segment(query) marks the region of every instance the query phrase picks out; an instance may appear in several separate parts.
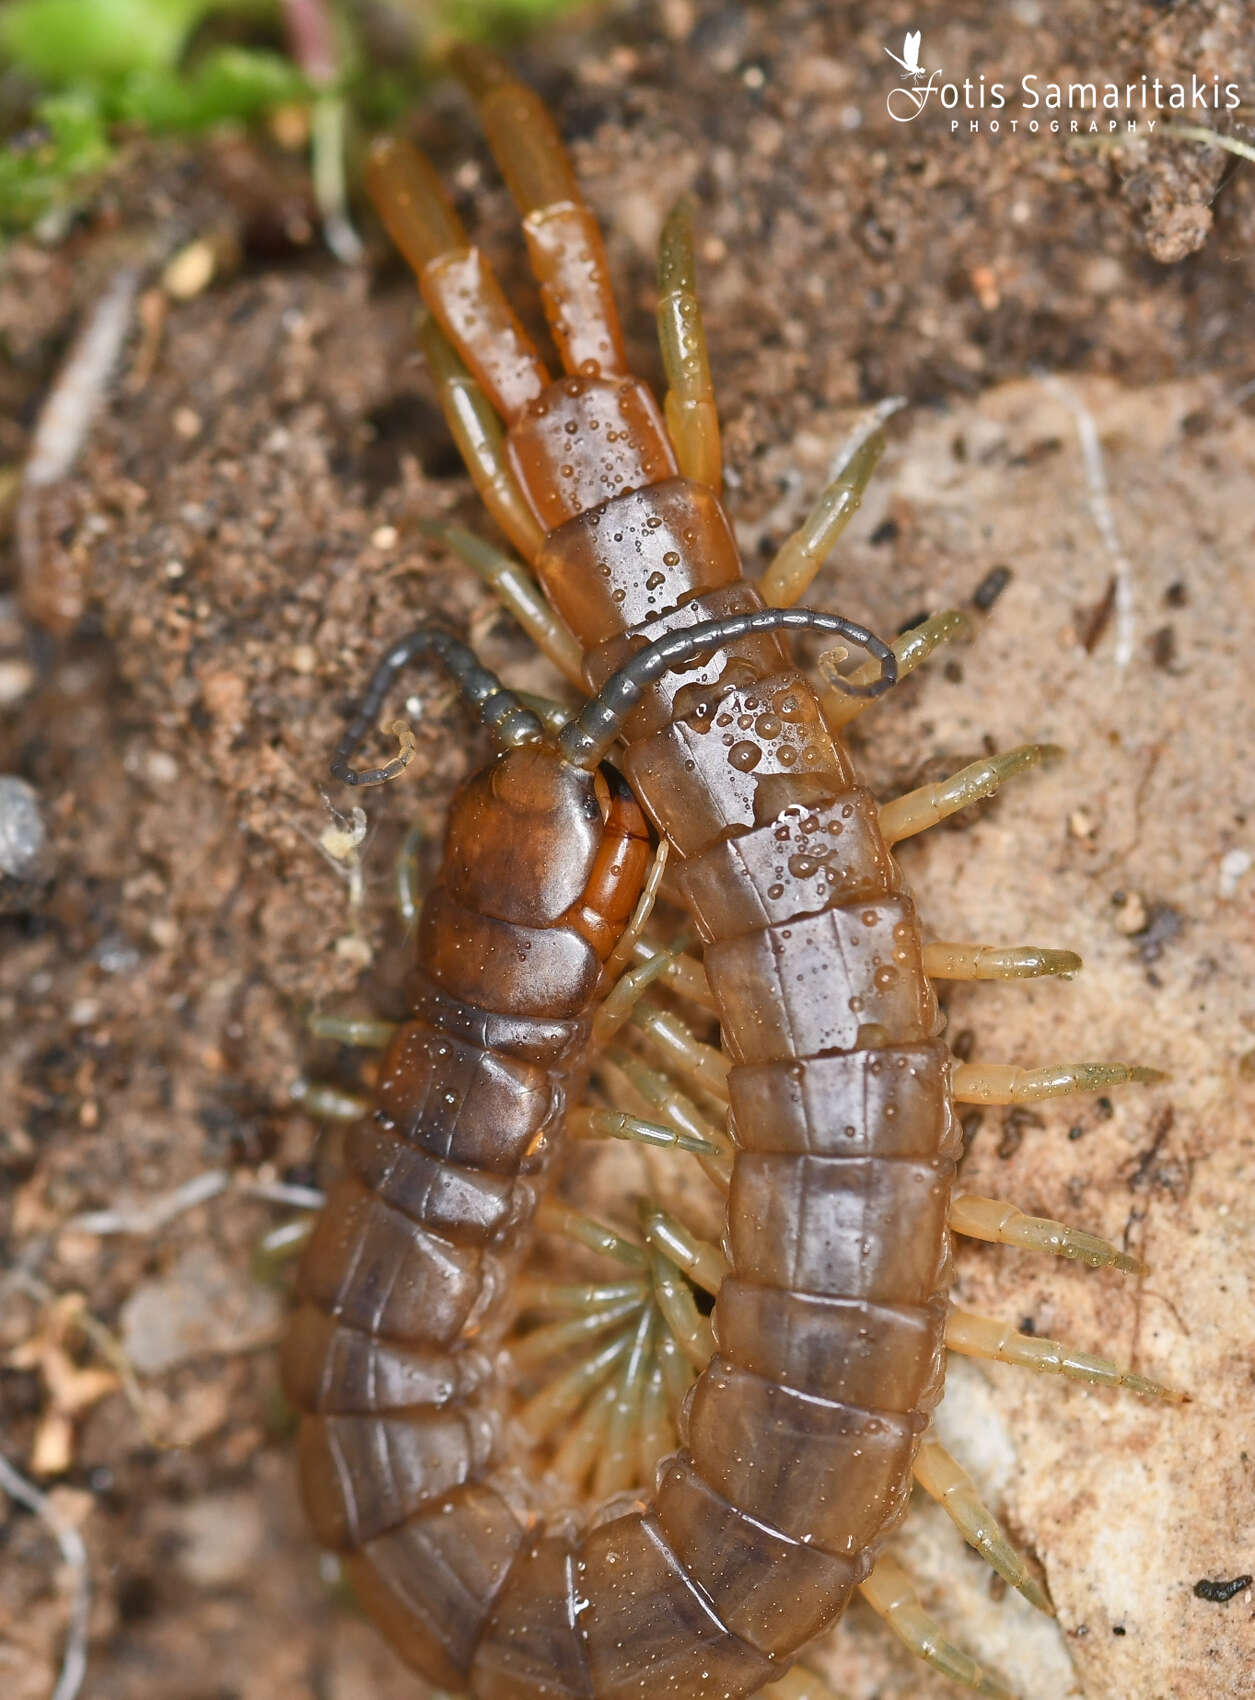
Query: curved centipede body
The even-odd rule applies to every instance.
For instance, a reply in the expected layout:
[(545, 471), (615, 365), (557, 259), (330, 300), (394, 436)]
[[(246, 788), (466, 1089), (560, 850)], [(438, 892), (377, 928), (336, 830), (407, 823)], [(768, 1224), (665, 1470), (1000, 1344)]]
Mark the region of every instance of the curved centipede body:
[[(432, 314), (422, 338), (451, 425), (489, 509), (531, 568), (492, 557), (488, 576), (557, 664), (595, 698), (554, 740), (510, 701), (494, 723), (515, 741), (456, 801), (441, 876), (422, 913), (413, 1013), (384, 1056), (374, 1121), (360, 1129), (304, 1260), (283, 1375), (302, 1416), (302, 1494), (321, 1542), (342, 1554), (361, 1602), (405, 1660), (431, 1680), (483, 1700), (745, 1697), (773, 1685), (859, 1588), (908, 1639), (928, 1641), (905, 1579), (879, 1552), (917, 1480), (957, 1507), (971, 1487), (924, 1432), (942, 1389), (946, 1346), (1164, 1392), (1158, 1385), (950, 1310), (951, 1229), (1134, 1268), (1113, 1249), (988, 1200), (954, 1199), (957, 1098), (1004, 1102), (1144, 1075), (1117, 1064), (1038, 1072), (955, 1066), (944, 1042), (932, 980), (1054, 973), (1077, 965), (1066, 954), (925, 943), (891, 847), (1043, 756), (1033, 745), (880, 808), (856, 775), (840, 729), (877, 689), (874, 666), (816, 689), (792, 659), (781, 627), (823, 624), (874, 648), (885, 684), (946, 635), (945, 621), (887, 651), (849, 622), (793, 610), (876, 460), (867, 443), (757, 587), (747, 581), (719, 495), (720, 451), (683, 214), (664, 235), (659, 308), (669, 389), (664, 412), (627, 369), (599, 237), (544, 108), (493, 61), (476, 57), (464, 69), (515, 200), (565, 375), (553, 381), (427, 163), (402, 143), (375, 153), (369, 186)], [(707, 1095), (729, 1107), (724, 1244), (691, 1252), (716, 1296), (708, 1325), (688, 1306), (695, 1377), (676, 1416), (679, 1447), (660, 1460), (655, 1485), (589, 1512), (524, 1483), (499, 1429), (507, 1399), (492, 1373), (542, 1180), (585, 1073), (594, 1011), (607, 992), (644, 869), (644, 835), (628, 796), (596, 808), (593, 776), (614, 756), (672, 856), (672, 882), (703, 943), (701, 992), (719, 1019), (723, 1056), (689, 1045)], [(990, 1695), (1006, 1692), (969, 1660), (941, 1666)], [(618, 1355), (642, 1351), (656, 1325), (645, 1312), (634, 1345), (615, 1335)], [(345, 741), (358, 742), (381, 704), (374, 689)]]

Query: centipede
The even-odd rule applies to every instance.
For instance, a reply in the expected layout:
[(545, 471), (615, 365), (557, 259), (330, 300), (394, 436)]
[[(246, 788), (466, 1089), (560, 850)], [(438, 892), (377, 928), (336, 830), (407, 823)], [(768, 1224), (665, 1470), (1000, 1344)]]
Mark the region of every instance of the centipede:
[[(800, 1659), (859, 1593), (904, 1643), (945, 1675), (989, 1697), (1012, 1691), (938, 1627), (887, 1545), (916, 1484), (944, 1506), (964, 1538), (1037, 1607), (1050, 1611), (1048, 1594), (930, 1427), (950, 1353), (1002, 1361), (1167, 1400), (1183, 1394), (1115, 1362), (957, 1308), (951, 1301), (952, 1236), (963, 1235), (1138, 1274), (1138, 1259), (1093, 1234), (960, 1189), (959, 1106), (1016, 1103), (1162, 1078), (1121, 1061), (1022, 1067), (954, 1058), (945, 1041), (935, 982), (1072, 974), (1080, 958), (1060, 949), (927, 940), (893, 848), (1056, 753), (1026, 744), (881, 804), (858, 779), (845, 735), (853, 720), (957, 631), (962, 616), (943, 612), (886, 643), (852, 620), (799, 605), (872, 477), (883, 438), (869, 433), (756, 584), (746, 575), (722, 501), (722, 447), (696, 284), (691, 205), (677, 205), (662, 232), (657, 282), (665, 403), (629, 371), (600, 233), (545, 105), (494, 56), (464, 49), (456, 62), (517, 208), (561, 373), (554, 378), (427, 159), (405, 140), (381, 139), (367, 163), (367, 190), (422, 294), (421, 344), (449, 427), (484, 504), (514, 553), (451, 527), (445, 535), (585, 701), (576, 711), (512, 692), (448, 631), (421, 626), (386, 652), (336, 752), (332, 773), (348, 784), (387, 784), (405, 769), (415, 736), (399, 721), (400, 753), (375, 768), (352, 767), (403, 669), (424, 660), (447, 670), (497, 747), (454, 797), (439, 874), (418, 911), (407, 1019), (385, 1031), (373, 1100), (350, 1104), (344, 1165), (303, 1254), (282, 1359), (283, 1386), (299, 1414), (298, 1478), (310, 1524), (395, 1652), (427, 1682), (473, 1700), (818, 1699), (828, 1692)], [(571, 1144), (622, 1137), (699, 1169), (719, 1227), (646, 1194), (598, 1217), (570, 1203), (559, 1180)], [(816, 683), (788, 647), (791, 630), (829, 635)], [(535, 1254), (552, 1240), (574, 1248), (576, 1274), (563, 1276)], [(679, 911), (678, 937), (657, 932), (665, 909)]]

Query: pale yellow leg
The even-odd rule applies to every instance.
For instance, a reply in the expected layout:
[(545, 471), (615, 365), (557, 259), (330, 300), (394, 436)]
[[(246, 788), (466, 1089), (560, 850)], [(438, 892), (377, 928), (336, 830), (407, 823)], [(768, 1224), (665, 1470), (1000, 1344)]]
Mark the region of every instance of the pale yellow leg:
[(417, 335), (431, 372), (445, 419), (478, 493), (497, 524), (529, 563), (536, 560), (545, 537), (508, 467), (504, 431), (497, 412), (432, 316), (421, 319)]
[(511, 1294), (521, 1312), (563, 1316), (573, 1313), (578, 1314), (629, 1298), (643, 1304), (648, 1294), (648, 1287), (643, 1279), (633, 1279), (612, 1283), (561, 1283), (524, 1273), (512, 1282)]
[(635, 1333), (633, 1326), (615, 1336), (596, 1353), (586, 1358), (543, 1388), (522, 1406), (518, 1414), (518, 1420), (528, 1438), (535, 1444), (540, 1444), (562, 1429), (612, 1374), (616, 1365), (630, 1352)]
[[(956, 610), (948, 610), (931, 617), (892, 640), (891, 644), (897, 663), (897, 675), (899, 681), (915, 670), (944, 642), (970, 632), (970, 625), (965, 614)], [(832, 731), (837, 732), (854, 719), (874, 700), (849, 694), (848, 689), (830, 688), (822, 692), (821, 701), (825, 719)], [(826, 651), (818, 657), (819, 670), (827, 678), (840, 676), (845, 683), (863, 687), (873, 684), (880, 675), (880, 662), (874, 661), (864, 664), (847, 675), (837, 675), (837, 662), (845, 658), (834, 651)]]
[(448, 545), (464, 562), (471, 566), (541, 650), (569, 680), (583, 691), (582, 651), (578, 643), (553, 610), (527, 567), (485, 540), (457, 525), (433, 525), (425, 530)]
[(311, 1017), (308, 1023), (308, 1030), (314, 1038), (332, 1040), (344, 1045), (368, 1049), (381, 1049), (386, 1048), (399, 1024), (371, 1018), (319, 1014)]
[(671, 1069), (683, 1079), (695, 1084), (723, 1103), (728, 1103), (727, 1077), (731, 1065), (718, 1049), (699, 1040), (679, 1018), (650, 1004), (640, 1003), (632, 1012), (631, 1021), (645, 1033)]
[(665, 400), (666, 422), (681, 474), (720, 493), (722, 480), (720, 431), (695, 280), (691, 205), (685, 196), (675, 205), (662, 231), (659, 254), (657, 322), (667, 389)]
[(1031, 1217), (1008, 1202), (962, 1192), (952, 1198), (949, 1222), (951, 1230), (966, 1237), (1037, 1251), (1084, 1263), (1091, 1267), (1113, 1267), (1127, 1273), (1146, 1274), (1145, 1266), (1137, 1259), (1097, 1236), (1050, 1219)]
[[(590, 1396), (558, 1445), (551, 1467), (553, 1474), (577, 1490), (584, 1486), (605, 1446), (618, 1393), (614, 1371)], [(622, 1360), (631, 1350), (633, 1334), (626, 1336), (626, 1349), (614, 1370), (620, 1369)]]
[(573, 1137), (591, 1139), (613, 1139), (633, 1140), (652, 1146), (680, 1150), (700, 1155), (711, 1156), (718, 1154), (718, 1147), (708, 1141), (660, 1124), (649, 1122), (620, 1110), (586, 1107), (572, 1113), (567, 1128)]
[(659, 1460), (669, 1455), (677, 1446), (677, 1437), (668, 1411), (665, 1380), (655, 1351), (643, 1392), (640, 1422), (637, 1435), (637, 1475), (642, 1484), (653, 1479)]
[(641, 1310), (644, 1295), (638, 1292), (575, 1316), (535, 1328), (512, 1342), (508, 1350), (513, 1365), (518, 1374), (529, 1374), (541, 1368), (547, 1359), (567, 1353), (600, 1337)]
[(669, 856), (669, 845), (667, 839), (660, 839), (655, 848), (652, 860), (641, 892), (628, 925), (606, 962), (604, 971), (607, 978), (612, 978), (619, 974), (631, 959), (652, 913), (666, 869)]
[(941, 1504), (967, 1543), (982, 1555), (994, 1570), (1038, 1609), (1053, 1616), (1052, 1605), (1021, 1554), (1016, 1550), (982, 1501), (973, 1481), (943, 1445), (935, 1439), (926, 1438), (922, 1444), (914, 1468), (915, 1478), (928, 1494)]
[(687, 1276), (689, 1280), (714, 1296), (731, 1270), (727, 1259), (717, 1247), (695, 1234), (672, 1214), (649, 1202), (643, 1205), (641, 1213), (644, 1236), (647, 1243)]
[(708, 1317), (702, 1315), (694, 1301), (691, 1288), (668, 1259), (655, 1251), (650, 1258), (655, 1300), (673, 1339), (690, 1363), (699, 1371), (704, 1370), (716, 1350), (713, 1328)]
[(1031, 744), (971, 763), (947, 779), (917, 789), (885, 804), (880, 811), (880, 827), (886, 842), (891, 845), (922, 831), (968, 805), (993, 794), (1009, 779), (1033, 767), (1061, 756), (1064, 752), (1057, 746)]
[(796, 604), (814, 579), (827, 556), (858, 507), (886, 444), (882, 431), (876, 430), (857, 448), (836, 479), (824, 491), (800, 528), (785, 541), (765, 572), (758, 589), (769, 607), (790, 607)]
[(263, 1286), (275, 1284), (286, 1272), (295, 1258), (301, 1254), (312, 1235), (317, 1219), (315, 1213), (311, 1212), (299, 1219), (280, 1224), (263, 1235), (254, 1248), (251, 1259), (251, 1274)]
[(923, 951), (923, 970), (930, 978), (972, 981), (1029, 978), (1071, 974), (1083, 968), (1082, 959), (1073, 952), (1034, 946), (1003, 947), (939, 941), (925, 944)]
[(961, 1354), (1013, 1364), (1050, 1374), (1110, 1387), (1123, 1386), (1136, 1393), (1182, 1403), (1186, 1395), (1102, 1357), (1070, 1348), (1052, 1339), (1020, 1333), (996, 1320), (957, 1309), (951, 1311), (946, 1324), (945, 1342), (948, 1348)]
[(594, 1219), (551, 1198), (546, 1198), (539, 1206), (536, 1217), (538, 1230), (571, 1238), (586, 1248), (633, 1268), (643, 1269), (648, 1267), (648, 1256), (641, 1247)]
[(629, 1354), (613, 1384), (615, 1396), (611, 1406), (604, 1446), (599, 1455), (593, 1483), (594, 1494), (599, 1501), (634, 1486), (636, 1455), (635, 1438), (641, 1415), (643, 1398), (652, 1358), (650, 1343), (655, 1324), (655, 1315), (650, 1309), (642, 1313)]
[(990, 1063), (955, 1063), (952, 1073), (951, 1095), (956, 1102), (998, 1105), (1026, 1103), (1078, 1092), (1096, 1092), (1127, 1084), (1157, 1084), (1170, 1078), (1163, 1072), (1152, 1068), (1112, 1063), (1085, 1063), (1049, 1066), (1030, 1070), (1013, 1065)]
[(621, 973), (598, 1010), (593, 1023), (593, 1042), (596, 1047), (604, 1046), (632, 1016), (640, 1001), (653, 983), (664, 978), (669, 959), (669, 953), (660, 951), (639, 966)]
[(992, 1700), (1016, 1700), (1015, 1693), (982, 1667), (977, 1661), (945, 1638), (936, 1622), (923, 1608), (909, 1576), (893, 1558), (882, 1554), (860, 1590), (871, 1606), (903, 1644), (915, 1655), (949, 1678)]
[[(701, 961), (687, 953), (666, 951), (667, 961), (663, 977), (672, 990), (707, 1011), (717, 1014), (718, 1008)], [(639, 961), (647, 962), (662, 951), (662, 946), (638, 938), (634, 946), (634, 953)]]
[(601, 1075), (613, 1085), (622, 1083), (679, 1134), (712, 1148), (712, 1155), (697, 1152), (702, 1169), (717, 1187), (726, 1192), (730, 1183), (732, 1151), (726, 1131), (709, 1117), (665, 1075), (648, 1067), (642, 1060), (617, 1048), (610, 1051), (599, 1064)]
[(697, 1371), (672, 1334), (664, 1331), (657, 1340), (657, 1360), (661, 1369), (668, 1407), (673, 1421), (680, 1422), (685, 1397), (695, 1378)]
[(331, 1121), (354, 1122), (371, 1115), (372, 1102), (364, 1097), (324, 1083), (310, 1082), (300, 1079), (293, 1084), (290, 1094), (292, 1100), (313, 1117)]

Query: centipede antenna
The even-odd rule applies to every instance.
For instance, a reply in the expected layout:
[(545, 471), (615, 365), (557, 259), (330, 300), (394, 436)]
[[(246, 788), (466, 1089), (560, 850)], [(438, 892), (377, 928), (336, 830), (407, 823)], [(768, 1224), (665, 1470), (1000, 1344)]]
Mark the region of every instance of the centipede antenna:
[(813, 630), (835, 634), (873, 655), (880, 663), (880, 676), (867, 686), (842, 679), (839, 688), (864, 699), (877, 697), (896, 683), (897, 665), (892, 649), (870, 631), (838, 615), (794, 608), (758, 610), (702, 623), (660, 638), (627, 661), (560, 736), (559, 745), (568, 761), (591, 772), (607, 755), (647, 687), (667, 672), (711, 650), (750, 635), (783, 629)]
[(427, 655), (436, 658), (455, 681), (461, 693), (504, 749), (543, 739), (542, 722), (521, 704), (492, 671), (483, 666), (470, 648), (453, 635), (438, 628), (420, 627), (395, 642), (380, 660), (354, 716), (349, 721), (330, 765), (333, 778), (350, 785), (374, 785), (393, 779), (407, 765), (413, 750), (404, 748), (398, 756), (376, 769), (353, 769), (348, 761), (376, 722), (383, 703), (398, 674), (413, 661)]

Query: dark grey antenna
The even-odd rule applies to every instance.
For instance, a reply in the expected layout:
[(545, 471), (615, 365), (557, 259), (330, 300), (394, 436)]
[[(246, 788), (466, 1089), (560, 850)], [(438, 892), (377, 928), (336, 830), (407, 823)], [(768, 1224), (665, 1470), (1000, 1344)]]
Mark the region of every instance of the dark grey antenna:
[(607, 755), (646, 688), (667, 671), (708, 651), (748, 635), (782, 629), (815, 630), (839, 635), (870, 654), (882, 664), (879, 678), (865, 687), (838, 678), (832, 683), (847, 695), (873, 699), (889, 689), (897, 680), (897, 661), (891, 648), (868, 630), (837, 615), (803, 609), (789, 608), (760, 610), (709, 621), (665, 635), (633, 656), (603, 686), (600, 692), (559, 735), (559, 746), (567, 761), (588, 771), (596, 767)]
[(330, 765), (334, 778), (351, 786), (381, 784), (399, 775), (413, 754), (412, 740), (403, 744), (402, 752), (378, 769), (353, 769), (348, 761), (376, 722), (383, 704), (398, 674), (413, 661), (427, 655), (436, 659), (454, 680), (463, 696), (503, 749), (543, 739), (544, 731), (539, 719), (519, 701), (462, 641), (440, 628), (421, 627), (400, 638), (383, 655), (351, 720), (346, 727)]

